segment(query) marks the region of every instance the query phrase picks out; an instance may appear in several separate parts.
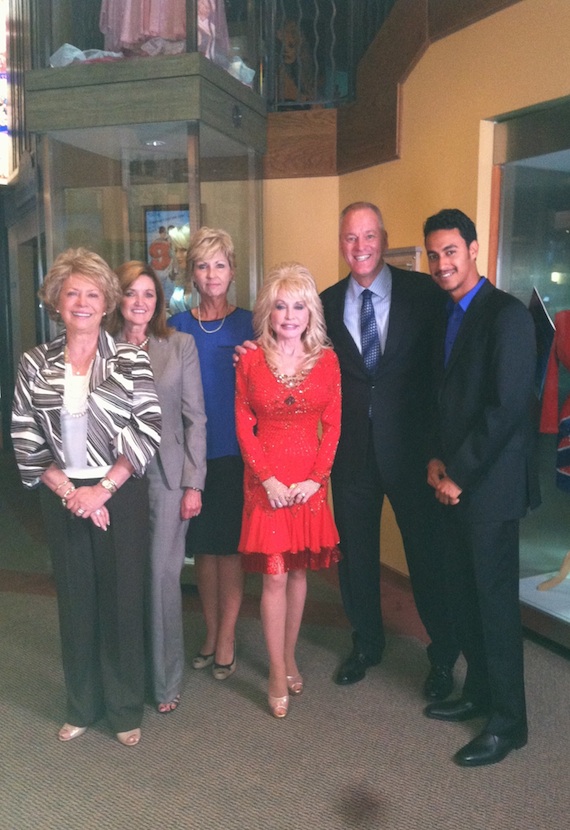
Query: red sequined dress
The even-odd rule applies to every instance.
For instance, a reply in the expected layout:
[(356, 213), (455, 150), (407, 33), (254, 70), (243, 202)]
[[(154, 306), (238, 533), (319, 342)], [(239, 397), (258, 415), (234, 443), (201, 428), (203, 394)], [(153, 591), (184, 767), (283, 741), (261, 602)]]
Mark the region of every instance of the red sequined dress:
[[(338, 360), (333, 350), (325, 349), (315, 365), (293, 385), (273, 373), (267, 364), (263, 350), (259, 348), (242, 356), (236, 369), (236, 430), (245, 464), (244, 487), (244, 509), (239, 547), (244, 570), (272, 574), (283, 573), (293, 569), (318, 569), (328, 567), (340, 559), (339, 537), (327, 500), (327, 485), (340, 434), (341, 393)], [(273, 475), (286, 486), (310, 478), (323, 484), (306, 503), (278, 509), (272, 509), (262, 483)]]

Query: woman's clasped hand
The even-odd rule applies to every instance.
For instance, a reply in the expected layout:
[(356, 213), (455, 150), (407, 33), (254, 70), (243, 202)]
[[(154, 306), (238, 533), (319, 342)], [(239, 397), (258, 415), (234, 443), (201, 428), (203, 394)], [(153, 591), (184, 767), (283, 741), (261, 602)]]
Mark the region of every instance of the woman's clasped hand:
[(263, 482), (264, 488), (271, 506), (275, 509), (286, 507), (296, 504), (301, 504), (305, 503), (318, 491), (321, 486), (318, 482), (308, 479), (298, 483), (294, 483), (288, 486), (279, 481), (274, 475)]

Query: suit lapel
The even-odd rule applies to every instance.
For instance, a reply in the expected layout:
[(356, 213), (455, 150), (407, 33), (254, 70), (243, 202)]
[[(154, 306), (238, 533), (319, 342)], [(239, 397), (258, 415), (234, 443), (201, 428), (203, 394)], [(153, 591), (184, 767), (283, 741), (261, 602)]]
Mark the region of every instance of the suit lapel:
[(334, 306), (332, 308), (332, 317), (329, 334), (337, 351), (341, 353), (345, 359), (349, 360), (353, 363), (356, 370), (365, 377), (369, 377), (368, 376), (362, 357), (355, 342), (347, 328), (344, 322), (344, 309), (346, 293), (348, 286), (349, 276), (339, 284), (339, 291), (336, 293)]
[(452, 348), (444, 374), (447, 375), (452, 369), (457, 360), (461, 355), (464, 344), (470, 340), (472, 330), (477, 324), (482, 314), (484, 314), (487, 300), (490, 295), (495, 289), (490, 283), (485, 282), (477, 293), (473, 298), (467, 310)]
[(384, 362), (388, 361), (393, 355), (398, 353), (401, 339), (404, 335), (409, 325), (410, 310), (406, 292), (401, 277), (395, 270), (389, 266), (392, 276), (392, 281), (390, 305), (388, 320), (388, 326), (385, 347), (379, 366)]
[(149, 340), (148, 351), (153, 372), (157, 377), (163, 372), (168, 354), (168, 350), (162, 345), (167, 341), (161, 341), (156, 338), (151, 336)]

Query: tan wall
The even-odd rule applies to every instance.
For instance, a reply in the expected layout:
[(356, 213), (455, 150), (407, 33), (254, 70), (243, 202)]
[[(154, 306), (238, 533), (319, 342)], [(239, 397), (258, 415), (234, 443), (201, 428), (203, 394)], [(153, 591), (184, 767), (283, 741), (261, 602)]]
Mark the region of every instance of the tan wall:
[[(333, 179), (267, 181), (264, 187), (266, 261), (293, 257), (312, 264), (318, 273), (329, 274), (328, 283), (344, 273), (344, 265), (337, 260), (336, 215), (343, 206), (354, 200), (370, 200), (382, 206), (392, 248), (422, 244), (422, 223), (427, 216), (444, 207), (459, 207), (477, 220), (481, 240), (480, 271), (487, 271), (488, 190), (484, 180), (490, 168), (488, 129), (481, 147), (486, 146), (480, 159), (480, 134), (483, 121), (514, 110), (570, 95), (570, 2), (566, 0), (525, 0), (432, 45), (415, 67), (403, 87), (402, 102), (400, 160)], [(383, 521), (383, 561), (402, 572), (406, 571), (401, 542), (390, 510)]]
[(339, 262), (338, 243), (339, 181), (338, 177), (310, 179), (278, 179), (264, 182), (264, 255), (265, 271), (279, 262), (295, 260), (307, 266), (313, 275), (320, 291), (337, 280)]

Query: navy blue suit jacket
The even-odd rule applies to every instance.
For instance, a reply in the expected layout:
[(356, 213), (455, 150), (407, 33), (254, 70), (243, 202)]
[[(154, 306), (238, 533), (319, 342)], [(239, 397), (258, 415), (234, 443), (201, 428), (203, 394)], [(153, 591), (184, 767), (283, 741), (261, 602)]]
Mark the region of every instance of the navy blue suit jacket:
[(432, 455), (445, 463), (448, 475), (463, 491), (458, 508), (471, 521), (502, 521), (524, 517), (527, 509), (540, 503), (537, 469), (535, 461), (534, 385), (536, 361), (535, 331), (531, 315), (520, 301), (486, 281), (470, 303), (455, 341), (446, 368), (443, 357), (446, 317), (443, 312), (439, 321), (439, 335), (434, 358), (434, 373), (436, 378), (435, 425)]

